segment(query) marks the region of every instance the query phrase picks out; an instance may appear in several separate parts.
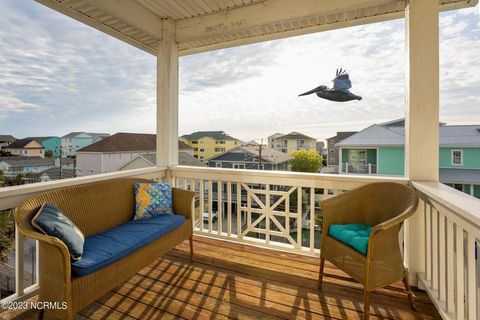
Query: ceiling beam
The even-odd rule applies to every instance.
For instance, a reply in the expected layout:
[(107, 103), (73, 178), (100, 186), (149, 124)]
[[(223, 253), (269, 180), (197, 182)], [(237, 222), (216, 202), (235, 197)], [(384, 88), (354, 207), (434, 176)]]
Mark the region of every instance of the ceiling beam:
[(399, 0), (338, 0), (334, 1), (328, 0), (297, 0), (293, 2), (290, 0), (266, 0), (263, 2), (210, 14), (177, 21), (176, 31), (177, 35), (176, 38), (178, 43), (194, 41), (230, 33), (239, 32), (279, 23), (292, 21), (325, 15), (339, 11), (343, 12), (359, 8), (364, 8), (379, 5), (399, 2)]

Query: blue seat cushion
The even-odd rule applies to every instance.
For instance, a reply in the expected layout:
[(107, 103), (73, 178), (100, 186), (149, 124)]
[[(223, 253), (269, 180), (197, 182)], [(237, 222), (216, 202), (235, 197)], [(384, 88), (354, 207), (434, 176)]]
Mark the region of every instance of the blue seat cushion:
[(82, 259), (74, 262), (71, 265), (73, 276), (84, 276), (89, 274), (124, 257), (182, 225), (185, 221), (185, 217), (181, 215), (171, 214), (166, 214), (143, 220), (130, 221), (101, 233), (86, 238), (85, 241)]
[(364, 255), (367, 255), (368, 245), (369, 238), (373, 228), (367, 225), (359, 224), (331, 224), (329, 227), (329, 235), (341, 242), (351, 247)]

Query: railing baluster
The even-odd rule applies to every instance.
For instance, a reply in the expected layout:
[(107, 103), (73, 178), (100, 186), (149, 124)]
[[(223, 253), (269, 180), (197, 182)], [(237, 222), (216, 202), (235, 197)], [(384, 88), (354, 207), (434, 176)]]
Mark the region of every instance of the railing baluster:
[(251, 208), (251, 197), (250, 192), (247, 191), (246, 194), (247, 199), (246, 204), (247, 202), (246, 207), (247, 225), (246, 224), (247, 230), (252, 225), (251, 212), (252, 214)]
[(200, 201), (199, 199), (200, 215), (200, 224), (199, 222), (200, 231), (203, 232), (204, 221), (203, 217), (204, 211), (205, 213), (204, 202), (205, 182), (203, 179), (199, 179), (200, 187), (199, 191), (199, 195)]
[(287, 195), (285, 199), (285, 229), (288, 234), (290, 234), (290, 195)]
[(454, 230), (454, 226), (452, 221), (449, 218), (447, 221), (447, 231), (446, 235), (447, 239), (447, 251), (446, 255), (447, 263), (447, 295), (446, 300), (447, 308), (447, 312), (452, 313), (455, 311), (454, 296), (455, 289), (454, 288)]
[(433, 265), (432, 280), (432, 289), (434, 290), (438, 290), (438, 285), (439, 275), (438, 270), (439, 268), (438, 250), (438, 215), (437, 211), (433, 208), (431, 208), (432, 212), (432, 226), (433, 224), (432, 231), (432, 261)]
[(463, 228), (456, 224), (456, 319), (464, 319), (464, 310), (465, 306), (464, 295), (464, 239)]
[(223, 194), (222, 196), (223, 188), (223, 182), (219, 180), (218, 182), (217, 180), (217, 231), (219, 235), (222, 233), (223, 221), (222, 222), (223, 216)]
[(227, 183), (227, 207), (228, 205), (227, 212), (227, 236), (230, 237), (231, 237), (232, 229), (232, 186), (230, 181), (228, 182)]
[(446, 235), (445, 230), (445, 216), (440, 212), (438, 212), (439, 220), (439, 261), (439, 297), (440, 301), (446, 301), (446, 274), (445, 267), (446, 269), (445, 244), (445, 239)]
[(237, 238), (242, 238), (242, 237), (241, 226), (242, 228), (241, 221), (242, 210), (241, 203), (241, 185), (238, 181), (236, 185), (237, 199), (237, 208), (236, 212), (237, 218)]
[(20, 232), (17, 225), (15, 225), (15, 292), (16, 296), (22, 296), (24, 293), (24, 236)]
[(298, 249), (302, 249), (302, 187), (298, 187), (297, 192), (297, 243)]
[(212, 232), (212, 218), (213, 212), (212, 214), (213, 198), (212, 194), (213, 190), (213, 184), (212, 180), (209, 180), (208, 183), (208, 231), (210, 235)]
[(315, 248), (314, 244), (315, 228), (315, 188), (311, 187), (310, 190), (310, 251), (313, 252)]
[(266, 209), (265, 216), (265, 237), (267, 246), (270, 242), (270, 214), (271, 216), (270, 207), (270, 185), (266, 183), (265, 188), (265, 205)]
[(467, 231), (467, 252), (466, 256), (467, 260), (467, 277), (468, 297), (467, 304), (468, 318), (473, 320), (477, 319), (477, 306), (476, 291), (477, 283), (475, 265), (475, 237), (472, 231)]
[(191, 180), (190, 178), (190, 191), (194, 192), (194, 199), (192, 203), (192, 214), (193, 212), (192, 218), (192, 222), (193, 228), (195, 228), (196, 222), (196, 212), (195, 208), (196, 190), (196, 181), (193, 177)]
[(424, 203), (424, 210), (426, 217), (426, 279), (429, 281), (433, 280), (432, 279), (432, 211), (430, 206), (426, 203)]

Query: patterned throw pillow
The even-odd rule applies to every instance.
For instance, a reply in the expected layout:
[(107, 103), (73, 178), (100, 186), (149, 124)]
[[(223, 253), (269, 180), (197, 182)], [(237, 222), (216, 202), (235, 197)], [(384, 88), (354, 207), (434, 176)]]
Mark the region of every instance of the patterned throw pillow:
[(146, 219), (163, 214), (173, 214), (172, 201), (172, 185), (169, 183), (134, 183), (135, 191), (135, 200), (136, 202), (134, 220), (139, 220)]
[(50, 203), (44, 203), (31, 222), (33, 227), (47, 235), (55, 237), (64, 242), (68, 249), (72, 260), (80, 260), (83, 254), (84, 240), (84, 236), (80, 229), (74, 225), (74, 223), (65, 216), (63, 212)]

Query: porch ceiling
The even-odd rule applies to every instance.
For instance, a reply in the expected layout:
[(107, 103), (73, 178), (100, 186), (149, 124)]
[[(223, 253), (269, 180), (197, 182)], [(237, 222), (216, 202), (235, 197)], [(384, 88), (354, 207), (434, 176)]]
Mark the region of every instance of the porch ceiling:
[[(405, 0), (299, 0), (295, 1), (287, 0), (35, 0), (75, 19), (150, 53), (155, 55), (161, 37), (162, 19), (170, 19), (175, 21), (176, 29), (176, 40), (182, 55), (222, 48), (326, 30), (334, 29), (399, 18), (404, 16)], [(477, 5), (478, 0), (439, 0), (440, 10), (448, 10)]]

